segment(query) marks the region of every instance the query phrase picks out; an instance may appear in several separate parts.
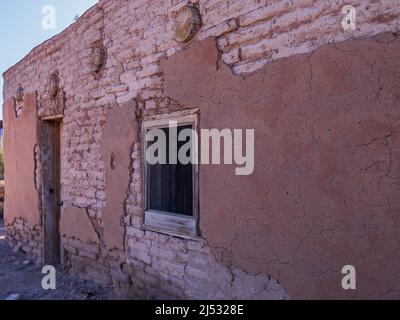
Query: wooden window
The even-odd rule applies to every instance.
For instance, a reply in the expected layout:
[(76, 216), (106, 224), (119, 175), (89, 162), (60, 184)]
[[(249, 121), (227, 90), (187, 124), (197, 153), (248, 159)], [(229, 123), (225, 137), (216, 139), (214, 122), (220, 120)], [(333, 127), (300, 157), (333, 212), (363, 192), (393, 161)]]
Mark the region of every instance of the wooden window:
[[(146, 208), (144, 218), (144, 227), (156, 231), (180, 236), (193, 238), (198, 236), (198, 189), (197, 185), (198, 181), (198, 167), (196, 163), (183, 164), (178, 160), (176, 164), (171, 163), (171, 154), (169, 154), (170, 126), (173, 122), (178, 138), (183, 129), (192, 129), (197, 132), (197, 115), (185, 115), (187, 116), (172, 117), (160, 119), (154, 119), (143, 122), (143, 147), (145, 194), (145, 204)], [(152, 129), (160, 129), (165, 134), (166, 140), (166, 163), (149, 164), (146, 158), (146, 149), (157, 141), (147, 143), (145, 139), (147, 133)], [(177, 151), (185, 144), (189, 142), (190, 138), (185, 141), (177, 141)], [(192, 137), (192, 144), (194, 143), (196, 137)], [(192, 145), (192, 153), (196, 147)]]

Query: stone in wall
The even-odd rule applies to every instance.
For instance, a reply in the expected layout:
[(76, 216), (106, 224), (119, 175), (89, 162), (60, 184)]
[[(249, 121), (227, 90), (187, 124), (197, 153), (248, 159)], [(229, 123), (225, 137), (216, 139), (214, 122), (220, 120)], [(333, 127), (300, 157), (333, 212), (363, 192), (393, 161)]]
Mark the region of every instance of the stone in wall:
[(31, 228), (28, 222), (24, 218), (20, 217), (21, 218), (16, 218), (12, 221), (6, 224), (6, 237), (7, 241), (14, 251), (15, 252), (21, 251), (26, 254), (29, 259), (33, 261), (37, 264), (42, 264), (42, 231), (41, 227), (37, 225)]
[(38, 144), (37, 143), (34, 147), (34, 163), (35, 161), (34, 168), (34, 176), (35, 188), (39, 193), (40, 191), (42, 180), (42, 170), (41, 159), (40, 148)]
[(197, 241), (181, 239), (149, 231), (142, 231), (136, 226), (127, 228), (127, 234), (129, 253), (124, 271), (131, 277), (133, 285), (130, 292), (140, 298), (163, 299), (274, 299), (288, 299), (289, 295), (277, 280), (265, 274), (252, 274), (236, 268), (224, 266), (217, 261), (211, 252), (208, 244), (205, 240)]
[(61, 117), (64, 115), (65, 101), (66, 100), (65, 93), (60, 85), (61, 79), (60, 81), (58, 69), (50, 73), (44, 94), (39, 97), (38, 114), (38, 118), (55, 117)]

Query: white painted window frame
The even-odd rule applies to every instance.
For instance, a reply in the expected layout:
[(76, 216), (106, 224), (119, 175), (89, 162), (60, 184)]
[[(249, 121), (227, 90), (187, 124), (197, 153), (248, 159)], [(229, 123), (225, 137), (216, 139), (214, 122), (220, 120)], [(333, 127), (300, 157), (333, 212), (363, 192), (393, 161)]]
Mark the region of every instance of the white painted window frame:
[(198, 109), (192, 109), (173, 113), (144, 117), (142, 124), (142, 157), (144, 201), (143, 201), (145, 209), (142, 224), (142, 229), (148, 230), (180, 237), (192, 239), (199, 239), (199, 184), (198, 163), (193, 164), (193, 216), (191, 217), (185, 215), (148, 209), (148, 170), (149, 168), (146, 159), (146, 140), (145, 142), (146, 133), (149, 129), (169, 127), (170, 121), (176, 122), (177, 126), (192, 125), (193, 129), (198, 133)]

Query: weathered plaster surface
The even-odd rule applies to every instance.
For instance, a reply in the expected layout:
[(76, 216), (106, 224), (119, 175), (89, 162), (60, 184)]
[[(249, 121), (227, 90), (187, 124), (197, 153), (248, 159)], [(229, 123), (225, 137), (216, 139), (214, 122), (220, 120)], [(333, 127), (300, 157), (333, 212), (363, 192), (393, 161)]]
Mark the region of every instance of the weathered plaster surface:
[(100, 149), (106, 166), (106, 181), (105, 193), (106, 205), (103, 215), (104, 239), (106, 247), (110, 249), (117, 248), (124, 251), (124, 239), (125, 235), (124, 220), (126, 215), (125, 208), (125, 201), (128, 196), (130, 177), (131, 152), (133, 151), (133, 145), (138, 141), (138, 123), (135, 113), (136, 103), (134, 100), (124, 104), (123, 106), (114, 105), (110, 106), (106, 110), (106, 120), (103, 132)]
[[(310, 54), (274, 62), (252, 75), (244, 78), (233, 75), (230, 69), (218, 60), (218, 53), (214, 40), (209, 40), (195, 44), (163, 62), (166, 94), (183, 105), (200, 107), (201, 128), (255, 128), (255, 173), (247, 177), (234, 176), (234, 166), (201, 166), (200, 189), (201, 230), (216, 256), (223, 262), (253, 273), (265, 272), (278, 279), (293, 298), (343, 298), (398, 297), (398, 291), (390, 289), (400, 287), (399, 223), (400, 203), (399, 199), (400, 111), (400, 37), (392, 34), (383, 34), (374, 38), (351, 41), (323, 47)], [(341, 290), (341, 268), (349, 263), (357, 268), (358, 291)]]
[(16, 105), (14, 99), (9, 100), (3, 104), (3, 114), (5, 135), (3, 145), (4, 150), (5, 172), (5, 179), (7, 183), (5, 190), (5, 223), (7, 227), (7, 238), (15, 250), (23, 250), (34, 262), (41, 263), (42, 257), (42, 241), (40, 207), (39, 197), (40, 181), (40, 156), (38, 150), (38, 144), (39, 144), (37, 132), (38, 121), (36, 115), (36, 93), (25, 94), (22, 108), (16, 112)]
[(69, 236), (80, 240), (86, 243), (99, 243), (99, 239), (97, 234), (94, 229), (91, 221), (87, 214), (85, 209), (73, 207), (70, 207), (63, 210), (61, 217), (60, 226), (60, 232), (62, 237)]
[(36, 101), (36, 93), (33, 93), (24, 95), (24, 103), (21, 114), (17, 117), (14, 106), (14, 99), (4, 104), (4, 116), (5, 130), (7, 133), (4, 138), (5, 176), (8, 181), (5, 193), (5, 223), (12, 223), (15, 218), (23, 217), (32, 226), (40, 224), (40, 219), (38, 197), (39, 197), (35, 183), (35, 171), (36, 167), (35, 160), (35, 147), (38, 142), (37, 132)]

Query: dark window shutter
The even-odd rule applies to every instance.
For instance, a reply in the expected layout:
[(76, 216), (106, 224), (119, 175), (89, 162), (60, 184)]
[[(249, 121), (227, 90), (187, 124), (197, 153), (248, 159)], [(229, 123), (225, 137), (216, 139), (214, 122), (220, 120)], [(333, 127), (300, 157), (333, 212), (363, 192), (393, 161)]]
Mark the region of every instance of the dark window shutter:
[[(148, 197), (148, 209), (173, 213), (181, 214), (189, 216), (193, 216), (193, 164), (181, 164), (178, 158), (178, 164), (169, 164), (169, 128), (164, 128), (162, 129), (166, 135), (167, 141), (167, 164), (162, 164), (148, 165)], [(181, 131), (193, 127), (189, 125), (190, 126), (182, 126), (178, 127), (178, 136)], [(178, 149), (186, 143), (185, 141), (183, 142), (178, 142)]]

